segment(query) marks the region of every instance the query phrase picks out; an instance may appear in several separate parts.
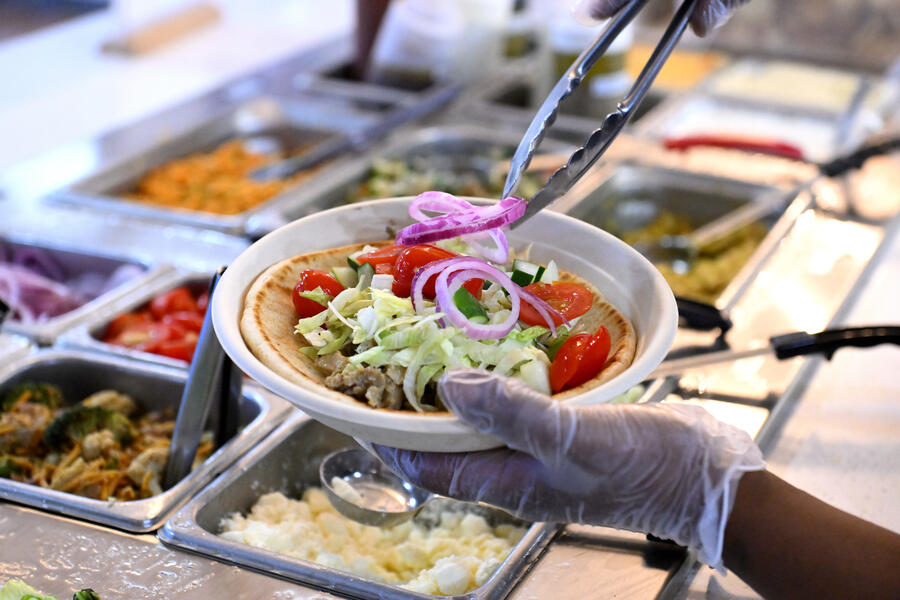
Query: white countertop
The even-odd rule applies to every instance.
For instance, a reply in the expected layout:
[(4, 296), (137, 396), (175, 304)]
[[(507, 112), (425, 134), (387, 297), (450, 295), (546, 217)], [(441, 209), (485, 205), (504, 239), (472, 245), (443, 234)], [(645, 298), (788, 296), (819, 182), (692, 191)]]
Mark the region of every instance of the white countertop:
[[(112, 35), (118, 18), (109, 12), (92, 15), (0, 44), (0, 109), (0, 176), (3, 171), (63, 144), (95, 136), (197, 95), (241, 74), (284, 58), (346, 30), (352, 19), (351, 1), (231, 0), (223, 3), (223, 21), (146, 57), (128, 58), (100, 54), (99, 44)], [(800, 399), (769, 457), (770, 468), (784, 479), (843, 509), (895, 531), (900, 531), (900, 398), (900, 348), (880, 347), (864, 351), (846, 350), (837, 354), (832, 362), (824, 364)], [(900, 322), (900, 239), (894, 240), (846, 321), (853, 324)], [(755, 597), (734, 575), (724, 578), (703, 568), (683, 595), (692, 598)]]
[(0, 44), (0, 129), (6, 142), (0, 145), (0, 171), (65, 143), (92, 137), (131, 122), (213, 88), (237, 76), (285, 58), (347, 30), (353, 15), (350, 0), (264, 0), (226, 0), (215, 3), (222, 9), (221, 21), (149, 54), (134, 58), (100, 53), (100, 44), (120, 31), (121, 17), (109, 9)]

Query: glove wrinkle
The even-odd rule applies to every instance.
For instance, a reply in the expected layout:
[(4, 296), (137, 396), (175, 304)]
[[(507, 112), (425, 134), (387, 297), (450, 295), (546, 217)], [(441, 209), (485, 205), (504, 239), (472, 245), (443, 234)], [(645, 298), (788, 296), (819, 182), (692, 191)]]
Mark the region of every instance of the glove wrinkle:
[[(694, 32), (701, 37), (707, 35), (711, 30), (721, 26), (729, 19), (734, 10), (749, 0), (701, 0), (697, 5), (692, 14), (689, 23)], [(580, 0), (572, 9), (573, 14), (577, 20), (586, 26), (597, 26), (601, 20), (610, 18), (617, 13), (627, 4), (629, 0)]]
[(701, 407), (678, 404), (566, 406), (534, 391), (519, 382), (474, 369), (452, 370), (438, 382), (442, 400), (461, 420), (507, 444), (508, 448), (463, 454), (413, 452), (375, 446), (374, 450), (390, 468), (411, 482), (436, 493), (497, 506), (525, 520), (580, 523), (613, 527), (652, 534), (698, 550), (700, 560), (721, 568), (722, 539), (738, 481), (744, 472), (765, 468), (760, 451), (746, 433), (716, 420)]

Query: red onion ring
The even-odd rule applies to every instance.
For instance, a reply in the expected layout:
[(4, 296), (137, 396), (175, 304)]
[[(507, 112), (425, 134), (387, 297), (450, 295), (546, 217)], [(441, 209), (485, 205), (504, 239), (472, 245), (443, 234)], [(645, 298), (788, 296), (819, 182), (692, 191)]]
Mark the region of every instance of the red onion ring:
[[(446, 194), (427, 192), (413, 200), (410, 209), (410, 215), (418, 220), (424, 217), (423, 209), (436, 212), (453, 208), (453, 212), (426, 219), (402, 229), (397, 235), (396, 244), (405, 246), (429, 243), (460, 236), (468, 236), (478, 233), (491, 233), (496, 230), (498, 235), (503, 235), (498, 229), (515, 221), (524, 214), (527, 205), (523, 199), (515, 197), (506, 198), (495, 204), (484, 206), (474, 206), (465, 201)], [(493, 261), (504, 263), (508, 260), (508, 244), (500, 242), (495, 235), (491, 235), (498, 247), (496, 250), (489, 250), (478, 244), (477, 247), (487, 251)]]
[(86, 300), (76, 296), (64, 285), (18, 265), (0, 264), (0, 294), (12, 310), (12, 315), (25, 323), (29, 323), (55, 317), (70, 311), (82, 305)]
[[(473, 258), (457, 258), (453, 264), (443, 267), (435, 282), (436, 300), (439, 311), (445, 314), (450, 322), (473, 339), (500, 339), (510, 333), (518, 321), (521, 301), (516, 289), (518, 287), (506, 274), (481, 260)], [(458, 308), (453, 300), (453, 294), (467, 281), (473, 278), (488, 279), (494, 281), (508, 290), (511, 304), (510, 314), (503, 322), (494, 324), (483, 324), (473, 323)], [(448, 284), (448, 278), (454, 274), (453, 282)]]
[[(504, 287), (516, 285), (503, 272), (483, 262), (469, 264), (466, 260), (443, 270), (434, 283), (434, 287), (441, 312), (447, 315), (447, 320), (463, 331), (470, 337), (477, 340), (498, 339), (505, 337), (512, 331), (518, 321), (522, 301), (514, 290), (510, 290), (509, 299), (511, 304), (509, 317), (499, 323), (474, 323), (458, 309), (452, 295), (467, 281), (474, 278), (492, 279)], [(466, 270), (452, 271), (456, 268)], [(453, 281), (449, 281), (452, 273)]]
[[(483, 258), (496, 264), (504, 264), (508, 261), (509, 255), (509, 244), (503, 232), (495, 229), (479, 234), (472, 234), (461, 238), (478, 254)], [(489, 237), (494, 241), (496, 248), (490, 248), (482, 245), (476, 240), (483, 238), (485, 233)]]
[(426, 221), (433, 218), (424, 214), (423, 210), (440, 213), (448, 213), (473, 209), (476, 207), (470, 203), (451, 194), (437, 191), (429, 191), (418, 195), (412, 202), (409, 209), (409, 213), (411, 217), (419, 221)]
[[(421, 312), (425, 301), (423, 292), (427, 281), (436, 274), (435, 286), (437, 311), (443, 313), (452, 324), (474, 339), (498, 339), (504, 337), (512, 330), (519, 318), (521, 301), (525, 301), (534, 308), (545, 321), (553, 336), (557, 335), (555, 316), (568, 326), (569, 321), (545, 301), (516, 284), (502, 271), (478, 258), (470, 257), (451, 257), (427, 264), (416, 271), (411, 284), (411, 301), (415, 312)], [(458, 310), (452, 296), (469, 279), (486, 279), (497, 283), (507, 290), (512, 305), (510, 317), (501, 324), (484, 325), (473, 323)], [(443, 327), (447, 326), (442, 320), (438, 323)]]
[(414, 275), (411, 284), (411, 292), (410, 296), (413, 308), (416, 312), (420, 312), (424, 307), (424, 297), (423, 293), (424, 287), (430, 277), (459, 259), (459, 257), (452, 257), (432, 262), (418, 269)]
[(57, 282), (62, 282), (65, 278), (65, 274), (61, 266), (51, 258), (49, 254), (43, 250), (35, 247), (22, 246), (17, 248), (12, 248), (12, 257), (9, 262), (27, 269), (37, 274)]

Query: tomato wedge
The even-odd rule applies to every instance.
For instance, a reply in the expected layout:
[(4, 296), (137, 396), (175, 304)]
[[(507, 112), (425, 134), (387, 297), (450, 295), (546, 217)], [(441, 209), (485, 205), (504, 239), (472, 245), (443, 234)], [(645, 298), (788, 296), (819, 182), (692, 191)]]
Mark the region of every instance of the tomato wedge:
[(153, 348), (160, 342), (167, 341), (178, 338), (185, 333), (184, 330), (175, 326), (159, 322), (146, 322), (146, 323), (135, 325), (124, 331), (116, 338), (111, 342), (124, 346), (137, 349), (142, 351), (153, 352)]
[(323, 292), (333, 297), (345, 289), (334, 277), (324, 271), (313, 269), (305, 269), (301, 274), (292, 294), (292, 300), (298, 315), (302, 318), (313, 316), (325, 310), (326, 306), (308, 298), (300, 297), (299, 292), (312, 291), (320, 287)]
[(149, 308), (150, 312), (154, 318), (158, 320), (167, 314), (175, 312), (198, 312), (197, 304), (190, 291), (186, 286), (181, 286), (173, 289), (154, 298), (151, 302)]
[(141, 312), (125, 313), (114, 318), (109, 324), (103, 337), (103, 341), (110, 342), (126, 331), (152, 322), (152, 318), (148, 312), (142, 311)]
[(377, 269), (378, 265), (383, 264), (389, 264), (393, 265), (400, 253), (404, 250), (405, 246), (395, 245), (390, 245), (359, 256), (355, 259), (359, 264), (368, 263)]
[(181, 312), (170, 313), (164, 316), (160, 322), (170, 324), (189, 332), (199, 333), (202, 327), (204, 318), (202, 314), (198, 312), (179, 311)]
[(601, 372), (607, 361), (611, 346), (611, 340), (608, 330), (602, 325), (594, 335), (586, 334), (577, 334), (567, 339), (559, 349), (549, 369), (549, 375), (551, 390), (555, 393), (579, 386), (593, 378)]
[(104, 342), (185, 361), (190, 363), (204, 319), (204, 315), (208, 304), (208, 296), (207, 292), (197, 293), (197, 286), (188, 285), (175, 288), (159, 295), (149, 302), (146, 306), (132, 312), (119, 315), (110, 322), (103, 337)]
[[(524, 289), (546, 302), (566, 319), (572, 319), (587, 313), (593, 303), (593, 294), (589, 289), (578, 283), (569, 282), (539, 283), (528, 284)], [(545, 326), (549, 324), (528, 302), (523, 299), (521, 305), (519, 319), (527, 324)], [(564, 321), (555, 315), (553, 319), (555, 325), (562, 325)]]
[(163, 341), (156, 344), (149, 350), (156, 354), (183, 361), (190, 362), (196, 348), (197, 342), (197, 337), (194, 333), (180, 339)]
[[(392, 288), (393, 293), (400, 297), (410, 297), (413, 279), (417, 270), (430, 263), (444, 259), (459, 256), (457, 253), (435, 246), (427, 244), (405, 247), (397, 258), (394, 268), (394, 282)], [(462, 285), (477, 298), (481, 297), (483, 279), (470, 279)], [(435, 299), (435, 282), (437, 273), (424, 284), (423, 292), (424, 298)]]

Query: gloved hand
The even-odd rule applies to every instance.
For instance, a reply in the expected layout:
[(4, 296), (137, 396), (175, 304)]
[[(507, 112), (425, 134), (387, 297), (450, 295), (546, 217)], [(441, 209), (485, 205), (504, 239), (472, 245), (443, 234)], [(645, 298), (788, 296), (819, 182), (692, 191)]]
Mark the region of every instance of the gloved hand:
[[(697, 35), (704, 36), (712, 29), (725, 23), (735, 8), (740, 6), (750, 0), (700, 0), (691, 16), (690, 23), (691, 27)], [(618, 12), (630, 0), (580, 0), (573, 10), (577, 17), (597, 20), (609, 18)]]
[(684, 405), (601, 405), (575, 408), (551, 400), (516, 380), (473, 369), (450, 370), (438, 383), (439, 394), (447, 407), (475, 429), (505, 442), (509, 448), (470, 453), (427, 453), (374, 446), (374, 450), (391, 469), (409, 481), (433, 492), (463, 500), (490, 503), (528, 521), (570, 522), (606, 526), (647, 533), (699, 550), (700, 560), (720, 569), (723, 533), (741, 474), (765, 468), (760, 451), (745, 432), (719, 422), (700, 407)]

